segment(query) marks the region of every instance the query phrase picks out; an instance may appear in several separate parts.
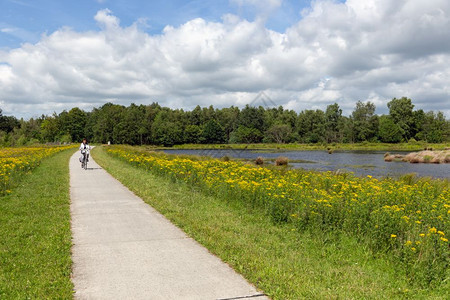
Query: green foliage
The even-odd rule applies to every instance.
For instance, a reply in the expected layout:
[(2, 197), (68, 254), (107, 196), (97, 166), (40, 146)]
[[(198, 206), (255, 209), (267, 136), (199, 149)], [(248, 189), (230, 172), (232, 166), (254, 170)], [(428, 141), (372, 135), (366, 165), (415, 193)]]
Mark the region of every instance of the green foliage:
[(234, 107), (216, 109), (212, 106), (204, 107), (197, 106), (191, 111), (162, 107), (157, 103), (146, 105), (131, 104), (127, 107), (110, 103), (86, 112), (76, 107), (68, 111), (25, 121), (0, 114), (0, 144), (8, 146), (29, 144), (30, 139), (37, 140), (42, 143), (69, 142), (80, 142), (81, 138), (86, 137), (92, 142), (103, 143), (139, 145), (167, 145), (217, 143), (259, 143), (263, 142), (288, 143), (358, 143), (368, 141), (373, 142), (382, 141), (392, 143), (414, 139), (431, 143), (439, 143), (450, 141), (450, 121), (445, 119), (443, 112), (425, 112), (421, 110), (413, 111), (414, 106), (409, 98), (395, 99), (389, 102), (389, 118), (375, 115), (375, 105), (370, 102), (357, 102), (354, 110), (349, 117), (342, 115), (342, 111), (337, 103), (328, 105), (325, 112), (319, 109), (313, 110), (304, 110), (298, 113), (292, 110), (285, 109), (281, 106), (270, 108), (246, 106), (241, 109)]
[(376, 137), (378, 129), (378, 116), (375, 115), (375, 105), (369, 101), (365, 103), (358, 101), (354, 110), (351, 117), (353, 124), (353, 135), (354, 141), (358, 142), (367, 141), (372, 141)]
[(58, 120), (57, 118), (53, 116), (54, 117), (45, 117), (41, 124), (41, 131), (40, 129), (41, 135), (41, 140), (44, 142), (56, 142), (59, 132), (58, 124)]
[(262, 134), (259, 129), (246, 127), (242, 125), (237, 128), (237, 130), (233, 131), (230, 137), (230, 143), (258, 143), (262, 141)]
[(197, 125), (187, 125), (184, 131), (184, 137), (186, 142), (188, 143), (192, 143), (196, 144), (201, 143), (202, 139), (202, 129)]
[(80, 109), (76, 107), (70, 110), (67, 114), (64, 114), (63, 120), (63, 131), (71, 136), (72, 141), (80, 141), (86, 137), (85, 126), (86, 126), (87, 118), (86, 113)]
[(4, 116), (2, 115), (2, 111), (0, 108), (0, 131), (2, 131), (8, 133), (12, 131), (13, 131), (13, 129), (21, 125), (20, 124), (20, 123), (15, 117), (11, 116)]
[(326, 120), (325, 113), (320, 110), (303, 110), (299, 115), (297, 121), (297, 132), (299, 135), (301, 142), (306, 143), (312, 143), (325, 142), (325, 126)]
[(275, 142), (281, 144), (281, 143), (285, 143), (289, 141), (292, 134), (292, 130), (290, 126), (291, 125), (283, 124), (273, 124), (266, 132), (266, 137), (269, 141), (270, 142)]
[(342, 111), (337, 103), (332, 104), (334, 105), (328, 105), (325, 113), (326, 121), (326, 140), (328, 143), (337, 142), (342, 142), (343, 130), (344, 121), (342, 117)]
[(223, 126), (225, 133), (226, 142), (230, 141), (230, 135), (238, 126), (238, 124), (240, 112), (239, 108), (233, 106), (229, 108), (224, 108), (220, 110), (217, 110), (217, 119), (219, 123)]
[(408, 140), (413, 136), (414, 128), (414, 114), (413, 110), (414, 106), (410, 98), (403, 97), (399, 99), (395, 98), (390, 101), (387, 105), (389, 109), (389, 113), (394, 123), (398, 125), (401, 129), (403, 139)]
[(404, 135), (403, 134), (404, 132), (400, 125), (394, 122), (394, 121), (391, 116), (384, 116), (384, 115), (380, 117), (379, 122), (379, 133), (378, 133), (380, 141), (387, 143), (398, 143), (402, 141)]
[(120, 120), (115, 126), (113, 132), (113, 143), (136, 145), (143, 144), (143, 136), (148, 133), (145, 127), (145, 117), (146, 113), (145, 106), (138, 106), (132, 103), (130, 106), (123, 110), (120, 116)]
[(445, 134), (448, 134), (448, 130), (449, 122), (446, 121), (444, 116), (442, 112), (438, 112), (436, 115), (434, 112), (429, 112), (425, 114), (424, 121), (422, 125), (423, 129), (418, 135), (420, 137), (424, 140), (431, 143), (439, 143), (443, 142)]
[(59, 140), (61, 143), (65, 143), (67, 144), (72, 142), (71, 136), (68, 134), (64, 134), (66, 135), (62, 135), (59, 139)]
[(226, 141), (226, 137), (225, 132), (222, 126), (214, 119), (210, 119), (204, 126), (202, 134), (202, 142), (210, 144), (223, 143)]
[(152, 130), (153, 136), (153, 140), (158, 144), (165, 146), (172, 146), (176, 144), (182, 144), (182, 132), (178, 125), (173, 122), (161, 121), (158, 117), (153, 126)]
[(260, 106), (258, 108), (247, 105), (241, 110), (239, 117), (239, 125), (245, 127), (253, 129), (257, 129), (261, 131), (265, 129), (264, 114), (264, 108)]
[(92, 129), (93, 141), (102, 143), (106, 143), (109, 141), (113, 143), (117, 143), (115, 133), (118, 131), (114, 128), (122, 121), (122, 115), (125, 109), (123, 106), (117, 105), (111, 103), (107, 103), (99, 109), (94, 109), (91, 115), (91, 119), (95, 120)]

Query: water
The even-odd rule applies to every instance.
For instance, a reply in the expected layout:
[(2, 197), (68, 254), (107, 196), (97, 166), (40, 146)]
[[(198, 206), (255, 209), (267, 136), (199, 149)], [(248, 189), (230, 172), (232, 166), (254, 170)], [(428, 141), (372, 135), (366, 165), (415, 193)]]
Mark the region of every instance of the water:
[[(168, 149), (163, 151), (169, 154), (198, 155), (220, 158), (226, 155), (230, 157), (253, 160), (260, 156), (266, 159), (275, 159), (280, 156), (288, 157), (291, 162), (289, 164), (295, 168), (301, 168), (310, 170), (329, 171), (335, 171), (339, 170), (348, 172), (352, 172), (360, 176), (365, 176), (370, 175), (376, 177), (397, 177), (406, 174), (414, 173), (418, 176), (440, 178), (450, 178), (450, 164), (413, 164), (405, 162), (385, 162), (384, 157), (385, 151), (335, 151), (332, 155), (325, 151), (294, 151), (272, 152), (259, 152), (252, 150), (209, 149), (204, 150)], [(407, 154), (399, 152), (395, 153), (391, 152), (391, 154)], [(296, 162), (301, 160), (303, 162)]]

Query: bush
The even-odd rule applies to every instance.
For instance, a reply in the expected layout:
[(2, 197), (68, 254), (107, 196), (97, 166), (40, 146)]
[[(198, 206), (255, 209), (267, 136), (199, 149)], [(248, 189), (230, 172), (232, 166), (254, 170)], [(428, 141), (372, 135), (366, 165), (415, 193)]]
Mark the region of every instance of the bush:
[(257, 157), (255, 161), (255, 164), (258, 165), (263, 165), (264, 163), (264, 159), (260, 156), (261, 157)]
[(58, 140), (62, 143), (71, 143), (72, 141), (72, 139), (70, 135), (69, 134), (65, 134), (65, 135), (60, 136)]
[(275, 164), (277, 166), (287, 166), (288, 164), (288, 158), (286, 157), (281, 156), (276, 159)]
[(390, 153), (386, 153), (384, 156), (384, 161), (387, 162), (392, 162), (394, 160), (394, 156), (389, 154)]

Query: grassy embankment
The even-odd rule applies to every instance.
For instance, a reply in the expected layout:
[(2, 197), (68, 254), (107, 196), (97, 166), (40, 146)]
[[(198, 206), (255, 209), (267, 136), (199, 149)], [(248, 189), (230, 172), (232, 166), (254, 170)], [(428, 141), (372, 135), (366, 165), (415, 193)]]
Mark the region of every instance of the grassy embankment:
[(300, 144), (296, 143), (286, 144), (266, 143), (262, 144), (192, 144), (176, 145), (171, 148), (178, 149), (238, 149), (261, 150), (278, 150), (282, 151), (299, 150), (351, 150), (374, 151), (418, 151), (423, 150), (426, 148), (432, 148), (436, 150), (442, 150), (450, 147), (450, 143), (432, 144), (422, 142), (400, 143), (396, 144), (362, 142), (364, 143), (336, 143), (324, 144), (320, 143), (314, 144)]
[(70, 279), (71, 269), (71, 252), (69, 173), (68, 161), (74, 150), (66, 150), (49, 158), (45, 158), (38, 167), (26, 174), (22, 175), (14, 186), (10, 187), (8, 194), (0, 197), (0, 299), (71, 299), (73, 287)]
[(448, 150), (423, 151), (413, 152), (406, 155), (391, 155), (388, 153), (385, 154), (384, 159), (386, 161), (401, 161), (413, 163), (433, 163), (437, 164), (444, 163), (450, 163), (450, 149)]
[(408, 281), (404, 269), (399, 267), (388, 254), (379, 253), (375, 254), (367, 247), (357, 242), (356, 238), (343, 233), (327, 232), (319, 232), (312, 230), (300, 230), (291, 223), (276, 223), (261, 210), (252, 208), (238, 201), (224, 201), (221, 197), (208, 195), (181, 181), (174, 183), (171, 179), (155, 175), (145, 169), (132, 166), (107, 154), (103, 148), (96, 148), (93, 154), (96, 160), (107, 170), (143, 199), (162, 213), (191, 236), (217, 255), (274, 299), (363, 299), (393, 299), (414, 297), (418, 299), (446, 299), (448, 291), (443, 286), (436, 288), (421, 287)]

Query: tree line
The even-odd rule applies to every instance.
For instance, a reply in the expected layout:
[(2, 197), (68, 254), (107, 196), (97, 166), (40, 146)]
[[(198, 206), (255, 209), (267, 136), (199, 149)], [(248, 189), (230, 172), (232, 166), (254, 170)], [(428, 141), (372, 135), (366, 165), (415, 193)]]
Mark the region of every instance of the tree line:
[(3, 115), (0, 108), (0, 146), (16, 146), (36, 143), (79, 142), (85, 136), (90, 142), (138, 145), (148, 144), (169, 146), (187, 143), (197, 144), (236, 143), (330, 143), (384, 142), (389, 143), (407, 142), (412, 140), (433, 143), (446, 142), (450, 140), (450, 123), (441, 112), (415, 110), (411, 99), (404, 97), (399, 99), (395, 98), (388, 103), (389, 114), (380, 116), (375, 114), (375, 103), (358, 101), (351, 115), (345, 117), (337, 103), (328, 105), (325, 111), (319, 109), (297, 112), (280, 107), (274, 108), (256, 107), (248, 105), (241, 109), (233, 106), (226, 108), (203, 107), (198, 106), (191, 111), (163, 107), (156, 103), (148, 105), (134, 105), (125, 106), (108, 103), (89, 112), (84, 111), (76, 107), (58, 114), (25, 120)]

